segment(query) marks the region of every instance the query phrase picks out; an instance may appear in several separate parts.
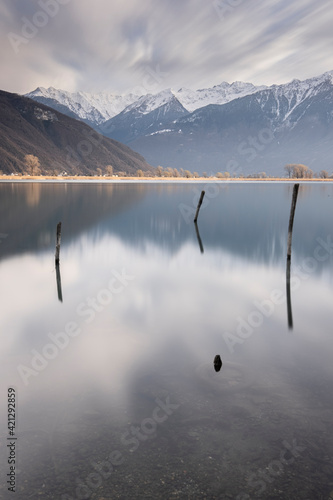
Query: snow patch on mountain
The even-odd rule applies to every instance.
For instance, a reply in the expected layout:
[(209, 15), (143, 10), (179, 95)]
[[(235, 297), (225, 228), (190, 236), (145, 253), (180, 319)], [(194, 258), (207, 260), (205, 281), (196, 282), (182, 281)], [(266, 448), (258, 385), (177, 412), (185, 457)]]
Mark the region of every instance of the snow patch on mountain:
[(147, 134), (147, 136), (151, 136), (159, 134), (162, 134), (172, 132), (174, 131), (170, 129), (162, 129), (164, 130), (159, 130), (154, 132), (150, 134)]
[(39, 120), (48, 121), (55, 122), (53, 121), (58, 121), (56, 114), (50, 111), (45, 111), (38, 107), (35, 107), (34, 109), (34, 113), (35, 117)]

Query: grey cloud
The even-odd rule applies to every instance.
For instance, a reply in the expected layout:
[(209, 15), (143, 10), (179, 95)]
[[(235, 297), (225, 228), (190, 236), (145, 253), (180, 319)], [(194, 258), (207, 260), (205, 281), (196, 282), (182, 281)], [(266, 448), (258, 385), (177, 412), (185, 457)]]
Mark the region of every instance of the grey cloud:
[(178, 88), (184, 86), (195, 88), (215, 85), (224, 80), (230, 81), (243, 80), (268, 84), (313, 76), (333, 68), (331, 23), (333, 8), (331, 0), (324, 0), (319, 4), (309, 0), (245, 0), (234, 7), (221, 20), (214, 0), (127, 0), (123, 3), (107, 0), (98, 0), (94, 4), (89, 0), (69, 0), (66, 5), (61, 5), (57, 14), (27, 43), (21, 45), (19, 53), (15, 54), (8, 39), (9, 31), (21, 33), (23, 15), (29, 19), (41, 8), (38, 1), (12, 0), (3, 0), (0, 10), (1, 15), (0, 58), (2, 68), (7, 68), (0, 74), (0, 88), (20, 92), (26, 92), (38, 86), (62, 86), (71, 90), (113, 90), (119, 92), (140, 86), (148, 67), (153, 69), (158, 67), (164, 74), (156, 91), (168, 87)]

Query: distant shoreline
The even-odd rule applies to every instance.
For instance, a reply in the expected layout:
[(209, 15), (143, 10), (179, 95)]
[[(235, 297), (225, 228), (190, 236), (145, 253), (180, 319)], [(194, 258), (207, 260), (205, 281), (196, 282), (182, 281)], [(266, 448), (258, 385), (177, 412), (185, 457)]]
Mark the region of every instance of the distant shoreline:
[(184, 177), (144, 177), (130, 176), (123, 177), (77, 176), (30, 176), (0, 175), (0, 182), (4, 181), (7, 182), (36, 182), (56, 181), (60, 183), (69, 182), (82, 182), (97, 181), (102, 183), (105, 182), (124, 182), (128, 181), (133, 182), (139, 182), (143, 181), (147, 182), (198, 182), (202, 183), (211, 182), (224, 182), (228, 183), (239, 182), (289, 182), (293, 183), (304, 182), (332, 182), (333, 178), (321, 179), (323, 178), (287, 178), (283, 177), (251, 178), (228, 178), (206, 177), (194, 177), (190, 178)]

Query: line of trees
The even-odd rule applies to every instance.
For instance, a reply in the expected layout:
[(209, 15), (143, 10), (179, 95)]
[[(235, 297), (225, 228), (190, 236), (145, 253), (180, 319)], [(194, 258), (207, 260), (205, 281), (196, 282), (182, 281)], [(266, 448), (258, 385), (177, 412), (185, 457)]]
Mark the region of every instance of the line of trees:
[[(159, 166), (156, 169), (156, 176), (161, 177), (168, 177), (197, 178), (201, 177), (208, 178), (207, 171), (200, 174), (197, 172), (191, 172), (190, 170), (181, 168), (180, 169), (168, 167), (166, 168)], [(231, 178), (231, 174), (228, 172), (223, 173), (219, 172), (216, 174), (209, 177), (227, 178)], [(153, 173), (151, 176), (155, 176)]]
[[(158, 166), (154, 171), (143, 171), (141, 168), (136, 171), (136, 177), (145, 177), (194, 178), (203, 177), (205, 178), (212, 177), (220, 179), (227, 179), (232, 177), (243, 178), (259, 178), (276, 177), (274, 176), (268, 176), (265, 172), (261, 172), (253, 174), (243, 174), (233, 175), (228, 172), (217, 172), (216, 174), (208, 175), (207, 172), (203, 172), (200, 176), (198, 172), (192, 172), (187, 169), (179, 169), (175, 168)], [(322, 170), (318, 173), (314, 173), (309, 167), (303, 164), (286, 164), (284, 169), (288, 177), (299, 179), (305, 178), (310, 179), (315, 177), (324, 179), (333, 178), (333, 174), (329, 174), (327, 170)], [(24, 173), (33, 176), (41, 175), (41, 167), (40, 162), (37, 156), (30, 154), (24, 156), (24, 162), (25, 168)], [(97, 176), (111, 177), (115, 175), (122, 177), (132, 176), (134, 174), (119, 171), (115, 172), (112, 165), (108, 165), (102, 169), (97, 167), (96, 174)]]
[(318, 173), (314, 173), (310, 168), (305, 165), (301, 164), (287, 164), (284, 168), (289, 178), (311, 178), (315, 177), (324, 179), (333, 178), (333, 175), (331, 175), (326, 171), (328, 170), (322, 170)]
[[(161, 177), (176, 177), (195, 178), (202, 177), (206, 178), (211, 177), (222, 179), (227, 179), (232, 177), (237, 178), (261, 179), (270, 178), (276, 178), (279, 176), (273, 175), (269, 175), (264, 171), (256, 173), (244, 174), (241, 173), (236, 175), (228, 172), (219, 172), (209, 175), (205, 172), (199, 175), (197, 172), (191, 172), (188, 170), (172, 168), (171, 167), (165, 168), (159, 166), (156, 170), (156, 174), (149, 173), (143, 174), (148, 177), (152, 177), (156, 176)], [(308, 166), (301, 164), (289, 164), (284, 167), (289, 178), (322, 178), (324, 179), (333, 178), (333, 173), (331, 176), (326, 170), (322, 170), (318, 173), (314, 173)], [(137, 175), (142, 177), (142, 174)]]
[(313, 172), (310, 168), (305, 165), (301, 164), (287, 164), (284, 168), (290, 179), (291, 178), (313, 178)]

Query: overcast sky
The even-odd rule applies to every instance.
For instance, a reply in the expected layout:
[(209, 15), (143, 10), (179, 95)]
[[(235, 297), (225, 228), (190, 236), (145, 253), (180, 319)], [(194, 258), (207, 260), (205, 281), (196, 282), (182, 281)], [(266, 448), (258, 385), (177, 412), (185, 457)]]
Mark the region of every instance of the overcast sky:
[(195, 89), (214, 86), (224, 81), (231, 83), (238, 80), (261, 84), (284, 83), (296, 78), (301, 80), (333, 70), (333, 0), (195, 0), (0, 0), (0, 89), (24, 94), (39, 86), (91, 92), (108, 91), (119, 93), (132, 91), (143, 94), (169, 88), (177, 89), (184, 87)]

